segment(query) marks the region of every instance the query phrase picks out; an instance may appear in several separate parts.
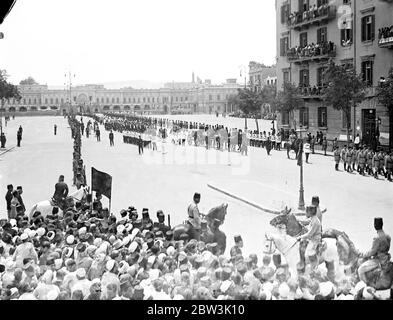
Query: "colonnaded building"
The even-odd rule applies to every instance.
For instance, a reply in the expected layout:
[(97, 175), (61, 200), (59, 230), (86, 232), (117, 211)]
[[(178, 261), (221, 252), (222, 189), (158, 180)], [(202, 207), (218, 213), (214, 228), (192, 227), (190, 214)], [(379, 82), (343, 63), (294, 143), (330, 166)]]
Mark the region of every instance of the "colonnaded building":
[(135, 89), (130, 87), (119, 89), (107, 89), (102, 85), (85, 85), (62, 89), (51, 89), (46, 85), (19, 85), (18, 88), (22, 97), (19, 101), (15, 99), (7, 100), (2, 111), (9, 114), (29, 115), (46, 113), (51, 114), (61, 114), (68, 113), (71, 109), (75, 112), (92, 112), (99, 113), (125, 111), (137, 114), (184, 114), (207, 113), (230, 113), (236, 111), (234, 106), (229, 103), (231, 96), (236, 95), (242, 86), (238, 84), (236, 79), (228, 79), (225, 84), (217, 85), (211, 84), (210, 80), (180, 83), (173, 82), (165, 84), (162, 89)]
[[(362, 75), (364, 81), (369, 87), (366, 100), (351, 111), (351, 130), (362, 137), (364, 142), (368, 143), (379, 134), (380, 143), (387, 146), (389, 139), (389, 130), (393, 125), (392, 121), (385, 106), (379, 104), (376, 96), (376, 87), (387, 77), (389, 70), (393, 65), (393, 0), (337, 0), (333, 1), (323, 0), (276, 0), (277, 23), (276, 27), (277, 49), (277, 86), (280, 91), (284, 82), (290, 82), (299, 86), (301, 94), (306, 105), (295, 113), (295, 123), (311, 132), (322, 131), (330, 140), (337, 137), (344, 140), (346, 135), (346, 121), (344, 113), (324, 104), (321, 98), (321, 88), (325, 85), (323, 75), (330, 58), (337, 64), (345, 64), (356, 68), (356, 72)], [(282, 112), (277, 119), (280, 127), (287, 128), (291, 126), (288, 112)], [(323, 50), (314, 50), (317, 46)], [(295, 48), (302, 53), (297, 54)]]

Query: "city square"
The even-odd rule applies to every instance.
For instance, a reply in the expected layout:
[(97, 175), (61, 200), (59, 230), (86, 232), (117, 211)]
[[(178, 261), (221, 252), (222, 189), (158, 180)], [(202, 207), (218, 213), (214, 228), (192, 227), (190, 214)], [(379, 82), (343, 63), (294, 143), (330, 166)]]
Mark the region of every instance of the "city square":
[[(77, 84), (73, 72), (67, 72), (56, 87), (27, 75), (18, 83), (1, 67), (0, 91), (1, 105), (0, 187), (5, 196), (1, 209), (0, 273), (1, 299), (8, 300), (387, 300), (392, 298), (393, 265), (390, 259), (390, 236), (393, 232), (393, 186), (392, 119), (393, 57), (390, 44), (391, 29), (375, 24), (377, 15), (386, 24), (384, 10), (393, 11), (392, 4), (374, 0), (371, 7), (314, 1), (298, 5), (280, 1), (275, 4), (276, 32), (275, 64), (270, 66), (251, 61), (247, 67), (239, 67), (240, 79), (233, 75), (220, 82), (199, 78), (193, 71), (190, 82), (181, 81), (163, 82), (157, 87), (121, 85), (115, 88), (92, 78)], [(340, 6), (348, 6), (365, 25), (360, 34), (335, 31)], [(366, 49), (362, 47), (370, 32), (378, 28), (380, 41)], [(360, 54), (351, 56), (357, 37)], [(299, 45), (289, 40), (291, 34), (299, 38)], [(317, 42), (311, 34), (316, 26)]]

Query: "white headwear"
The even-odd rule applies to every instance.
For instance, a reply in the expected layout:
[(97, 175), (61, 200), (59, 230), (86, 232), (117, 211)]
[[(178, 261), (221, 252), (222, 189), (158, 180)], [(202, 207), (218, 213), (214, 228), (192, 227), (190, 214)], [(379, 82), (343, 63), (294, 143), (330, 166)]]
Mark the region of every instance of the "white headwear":
[(373, 294), (375, 291), (376, 290), (371, 287), (365, 287), (363, 290), (362, 295), (365, 300), (372, 300), (374, 299), (374, 295)]
[(361, 281), (359, 282), (355, 285), (355, 286), (354, 290), (350, 290), (353, 291), (355, 291), (350, 293), (356, 294), (361, 290), (367, 286), (365, 282)]
[(232, 281), (228, 280), (226, 280), (223, 282), (222, 283), (220, 287), (220, 291), (224, 293), (225, 294), (228, 290), (232, 284)]
[(115, 264), (115, 261), (113, 260), (108, 260), (106, 264), (106, 268), (109, 272), (110, 271), (114, 268)]
[(138, 247), (138, 243), (134, 241), (130, 244), (130, 245), (128, 249), (129, 249), (130, 253), (136, 252), (135, 251)]
[(59, 295), (57, 290), (50, 290), (47, 294), (47, 300), (55, 300), (58, 298), (58, 294)]
[(44, 228), (41, 227), (37, 229), (37, 235), (41, 237), (45, 235), (46, 231)]
[(23, 233), (20, 237), (20, 238), (22, 241), (27, 240), (29, 236), (27, 235), (29, 234)]
[(94, 243), (93, 241), (94, 246), (99, 247), (102, 243), (102, 239), (101, 238), (98, 238), (94, 239)]
[(166, 251), (168, 256), (172, 256), (176, 251), (174, 247), (173, 246), (169, 246)]
[(69, 235), (68, 237), (67, 235), (66, 242), (66, 243), (70, 245), (73, 244), (75, 239), (73, 235)]
[(159, 272), (161, 272), (157, 269), (151, 269), (149, 272), (149, 277), (151, 280), (152, 281), (153, 281), (159, 278)]
[(279, 287), (279, 293), (280, 297), (285, 298), (289, 297), (290, 289), (287, 283), (283, 282), (285, 283), (281, 283)]
[(15, 227), (17, 225), (17, 221), (14, 219), (10, 219), (10, 221), (9, 221), (12, 227)]
[(86, 275), (86, 270), (84, 268), (80, 268), (76, 270), (76, 276), (80, 278), (84, 278)]
[(334, 289), (334, 285), (330, 282), (321, 282), (319, 286), (319, 290), (320, 294), (324, 297), (326, 297), (330, 295)]
[(147, 260), (148, 263), (153, 265), (156, 260), (156, 256), (152, 255), (153, 256), (149, 256), (149, 258)]

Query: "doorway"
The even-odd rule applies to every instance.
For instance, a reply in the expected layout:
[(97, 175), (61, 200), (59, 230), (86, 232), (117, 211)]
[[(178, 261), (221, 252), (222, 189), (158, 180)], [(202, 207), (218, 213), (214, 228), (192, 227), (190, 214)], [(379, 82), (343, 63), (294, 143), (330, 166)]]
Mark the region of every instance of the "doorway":
[(375, 142), (376, 132), (376, 109), (363, 109), (362, 112), (362, 132), (363, 144), (370, 145)]

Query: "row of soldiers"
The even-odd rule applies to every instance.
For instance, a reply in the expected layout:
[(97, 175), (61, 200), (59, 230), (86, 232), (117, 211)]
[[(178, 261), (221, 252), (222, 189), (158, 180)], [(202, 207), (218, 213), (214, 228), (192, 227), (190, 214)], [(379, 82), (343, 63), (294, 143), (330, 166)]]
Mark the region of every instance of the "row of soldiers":
[(81, 146), (82, 142), (81, 138), (82, 132), (82, 123), (84, 122), (79, 122), (74, 115), (68, 116), (68, 121), (71, 128), (72, 136), (74, 142), (73, 149), (74, 147), (73, 156), (73, 184), (79, 189), (80, 187), (85, 185), (86, 181), (85, 167), (83, 163), (83, 160), (81, 156)]
[(340, 161), (343, 161), (345, 171), (350, 172), (356, 171), (363, 176), (367, 174), (377, 179), (379, 175), (384, 176), (388, 181), (392, 181), (393, 167), (393, 152), (390, 153), (382, 151), (375, 152), (370, 148), (366, 146), (362, 146), (357, 150), (351, 146), (347, 147), (346, 145), (341, 149), (336, 146), (334, 153), (336, 171), (338, 171)]

